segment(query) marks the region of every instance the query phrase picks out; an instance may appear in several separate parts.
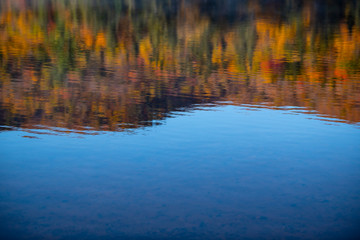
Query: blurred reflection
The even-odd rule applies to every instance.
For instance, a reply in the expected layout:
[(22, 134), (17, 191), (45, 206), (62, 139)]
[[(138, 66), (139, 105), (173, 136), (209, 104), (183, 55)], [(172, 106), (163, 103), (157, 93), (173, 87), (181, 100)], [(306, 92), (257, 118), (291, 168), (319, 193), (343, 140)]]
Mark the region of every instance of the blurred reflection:
[(323, 114), (352, 122), (360, 122), (360, 1), (291, 0), (277, 1), (188, 0), (168, 1), (127, 0), (121, 1), (76, 0), (40, 0), (36, 1), (14, 0), (0, 1), (0, 125), (33, 128), (44, 126), (77, 129), (89, 128), (107, 130), (116, 130), (152, 125), (154, 120), (166, 117), (169, 112), (198, 103), (222, 101), (230, 101), (234, 104), (262, 104), (269, 107), (280, 106), (294, 106), (305, 107)]

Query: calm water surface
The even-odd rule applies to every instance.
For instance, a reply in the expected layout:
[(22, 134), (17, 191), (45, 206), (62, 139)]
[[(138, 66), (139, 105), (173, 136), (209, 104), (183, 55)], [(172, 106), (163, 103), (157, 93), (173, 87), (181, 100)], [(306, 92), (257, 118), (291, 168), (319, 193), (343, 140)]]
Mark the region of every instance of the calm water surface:
[(359, 239), (360, 232), (360, 1), (292, 0), (226, 0), (118, 1), (76, 0), (1, 0), (0, 8), (0, 239)]

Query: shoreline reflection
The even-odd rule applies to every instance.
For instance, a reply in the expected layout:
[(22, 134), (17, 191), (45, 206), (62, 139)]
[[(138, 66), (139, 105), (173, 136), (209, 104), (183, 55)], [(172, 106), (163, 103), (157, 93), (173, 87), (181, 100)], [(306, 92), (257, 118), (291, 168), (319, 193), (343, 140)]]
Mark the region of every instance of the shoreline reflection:
[[(38, 125), (74, 129), (89, 127), (98, 130), (120, 131), (124, 129), (151, 126), (153, 121), (164, 119), (171, 112), (197, 104), (221, 101), (231, 101), (234, 105), (266, 103), (269, 107), (297, 106), (322, 114), (354, 123), (360, 123), (360, 6), (352, 1), (335, 1), (332, 5), (322, 1), (240, 1), (225, 1), (223, 11), (214, 11), (219, 1), (214, 1), (210, 4), (203, 1), (174, 1), (152, 4), (147, 1), (105, 1), (100, 4), (96, 1), (77, 1), (66, 4), (62, 1), (8, 1), (1, 1), (0, 30), (0, 125), (29, 128), (34, 128)], [(277, 4), (282, 4), (287, 11), (276, 11)], [(331, 15), (331, 19), (323, 18)]]

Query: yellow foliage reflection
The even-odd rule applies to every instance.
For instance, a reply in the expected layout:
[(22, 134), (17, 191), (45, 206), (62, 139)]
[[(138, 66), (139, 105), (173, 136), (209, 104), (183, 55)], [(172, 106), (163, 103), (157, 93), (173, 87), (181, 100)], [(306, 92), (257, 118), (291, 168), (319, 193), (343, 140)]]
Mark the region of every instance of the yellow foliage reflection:
[(0, 29), (0, 107), (1, 111), (0, 120), (2, 125), (32, 127), (36, 125), (59, 126), (75, 129), (86, 127), (114, 130), (151, 124), (151, 120), (163, 118), (169, 111), (206, 101), (232, 101), (237, 104), (264, 104), (268, 106), (298, 106), (316, 110), (320, 113), (353, 122), (360, 122), (360, 26), (359, 5), (343, 4), (337, 10), (337, 17), (334, 23), (323, 22), (317, 26), (319, 20), (312, 1), (305, 1), (300, 8), (292, 9), (291, 0), (284, 16), (276, 15), (268, 16), (270, 11), (262, 1), (252, 1), (233, 4), (232, 15), (215, 15), (210, 10), (201, 8), (202, 1), (177, 1), (171, 5), (164, 3), (152, 4), (146, 1), (139, 1), (136, 5), (130, 1), (109, 1), (100, 5), (95, 1), (71, 1), (70, 5), (61, 0), (45, 1), (8, 1), (1, 2)]

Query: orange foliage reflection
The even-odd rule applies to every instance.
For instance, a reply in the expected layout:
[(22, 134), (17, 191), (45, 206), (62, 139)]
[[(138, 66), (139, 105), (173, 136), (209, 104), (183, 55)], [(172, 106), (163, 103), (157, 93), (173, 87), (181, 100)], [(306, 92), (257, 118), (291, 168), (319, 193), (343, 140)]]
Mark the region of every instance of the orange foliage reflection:
[(353, 122), (360, 122), (360, 27), (359, 6), (343, 4), (337, 8), (336, 22), (332, 23), (324, 22), (317, 26), (318, 17), (314, 7), (314, 1), (303, 1), (301, 6), (293, 9), (290, 1), (284, 17), (280, 14), (268, 16), (270, 11), (262, 1), (252, 1), (233, 4), (232, 14), (213, 13), (205, 8), (202, 1), (177, 1), (169, 6), (164, 3), (152, 4), (140, 1), (137, 6), (128, 1), (110, 1), (100, 6), (96, 5), (96, 1), (73, 1), (68, 7), (63, 1), (55, 0), (40, 4), (35, 1), (9, 1), (2, 1), (0, 23), (0, 79), (1, 83), (0, 98), (0, 125), (18, 126), (34, 128), (38, 125), (63, 127), (74, 129), (89, 127), (96, 129), (115, 130), (152, 124), (152, 120), (165, 118), (168, 113), (181, 107), (188, 107), (195, 103), (230, 100), (235, 104), (264, 104), (268, 106), (297, 106), (309, 108), (323, 114)]

